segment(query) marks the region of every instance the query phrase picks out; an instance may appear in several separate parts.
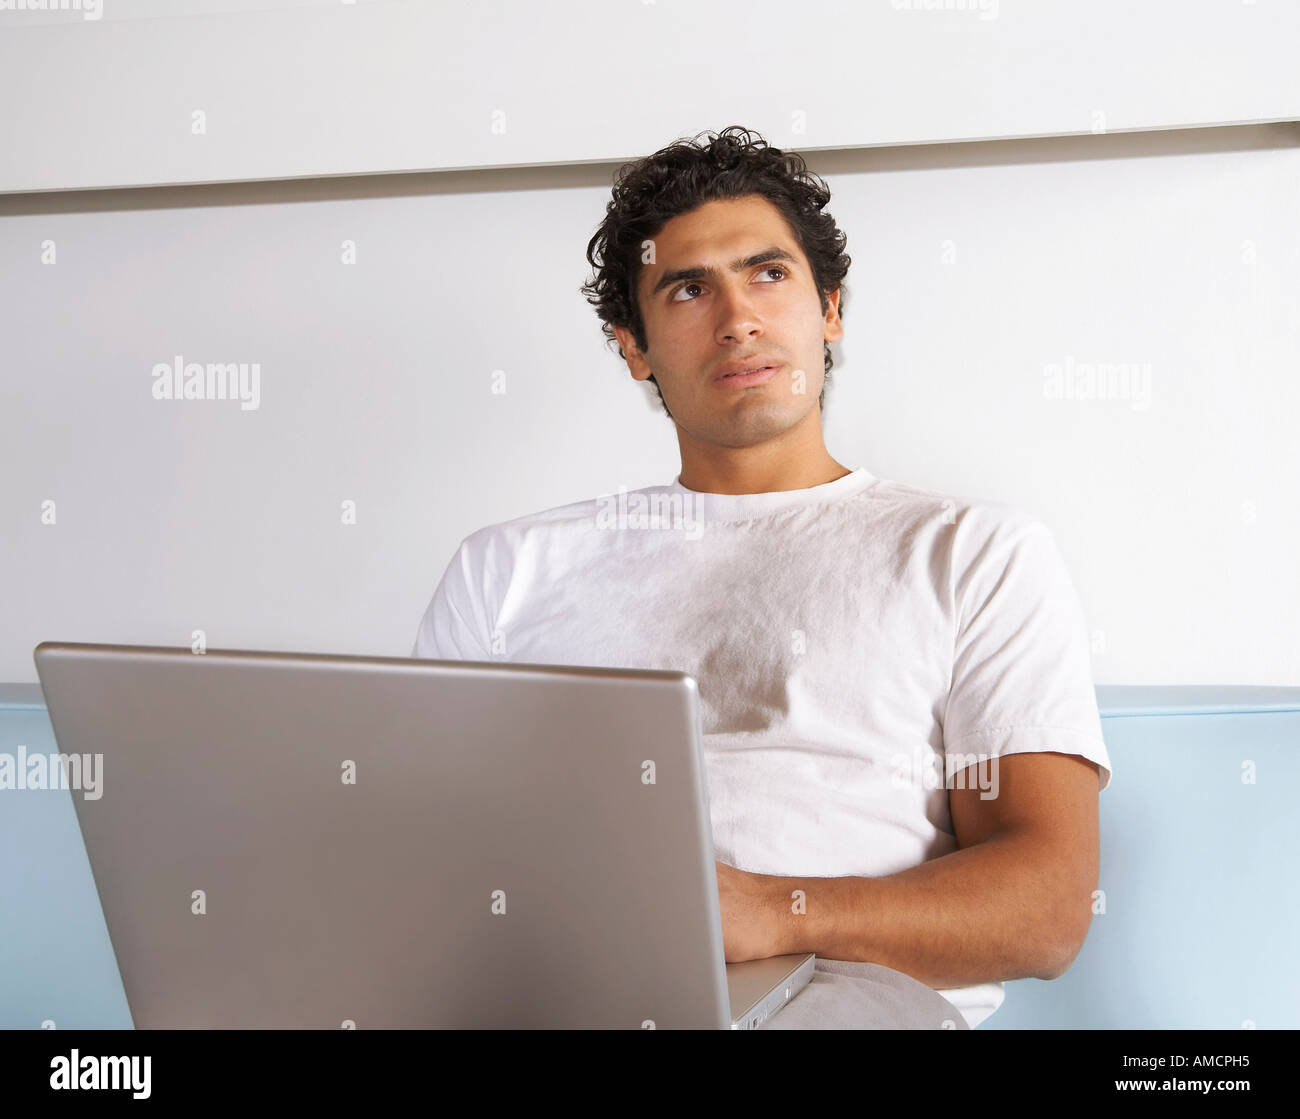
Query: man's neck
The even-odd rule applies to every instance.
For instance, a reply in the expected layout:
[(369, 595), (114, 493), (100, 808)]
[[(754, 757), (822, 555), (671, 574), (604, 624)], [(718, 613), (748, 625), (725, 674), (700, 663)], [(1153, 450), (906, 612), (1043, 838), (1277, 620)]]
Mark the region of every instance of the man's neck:
[(724, 448), (726, 455), (684, 456), (680, 479), (683, 486), (694, 491), (723, 494), (746, 494), (804, 489), (834, 481), (851, 473), (851, 469), (837, 462), (822, 445), (819, 455), (804, 455), (794, 458), (761, 454), (761, 448)]

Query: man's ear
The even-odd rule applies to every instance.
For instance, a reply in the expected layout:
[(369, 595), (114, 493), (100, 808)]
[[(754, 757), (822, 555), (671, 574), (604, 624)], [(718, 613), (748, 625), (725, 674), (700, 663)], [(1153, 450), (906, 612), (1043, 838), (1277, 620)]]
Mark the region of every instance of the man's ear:
[(836, 291), (827, 296), (828, 306), (825, 317), (824, 340), (828, 343), (840, 341), (844, 335), (844, 331), (839, 315), (840, 289), (836, 288)]
[(627, 328), (616, 325), (613, 329), (618, 342), (625, 356), (632, 377), (639, 381), (646, 381), (651, 375), (652, 371), (649, 364), (644, 355), (637, 347), (631, 331)]

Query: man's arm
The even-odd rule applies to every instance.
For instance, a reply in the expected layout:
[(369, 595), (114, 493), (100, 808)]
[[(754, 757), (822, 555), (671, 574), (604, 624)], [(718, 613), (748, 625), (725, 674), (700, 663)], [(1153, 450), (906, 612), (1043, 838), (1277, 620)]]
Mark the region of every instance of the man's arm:
[[(727, 962), (806, 950), (831, 959), (874, 962), (905, 973), (932, 987), (943, 988), (1029, 977), (1052, 979), (1063, 973), (1077, 955), (1090, 924), (1099, 863), (1098, 816), (1099, 775), (1097, 765), (1076, 755), (1020, 752), (997, 759), (997, 797), (982, 801), (979, 787), (949, 789), (950, 811), (959, 850), (886, 877), (799, 878), (750, 874), (718, 863), (719, 891)], [(795, 890), (803, 890), (805, 914), (793, 913)]]

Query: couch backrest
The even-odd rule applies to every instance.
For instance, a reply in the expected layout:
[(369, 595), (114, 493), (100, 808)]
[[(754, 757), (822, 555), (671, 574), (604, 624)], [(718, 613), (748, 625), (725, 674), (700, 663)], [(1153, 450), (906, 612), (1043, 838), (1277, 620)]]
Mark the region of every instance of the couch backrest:
[[(1300, 879), (1290, 847), (1300, 786), (1300, 689), (1099, 687), (1097, 693), (1115, 776), (1100, 798), (1102, 911), (1094, 917), (1088, 939), (1070, 970), (1056, 981), (1009, 981), (1005, 1004), (980, 1028), (1300, 1028), (1300, 955), (1294, 950), (1300, 919)], [(0, 1028), (39, 1028), (46, 1020), (61, 1028), (130, 1028), (131, 1019), (68, 791), (2, 790), (0, 802)], [(51, 753), (57, 748), (38, 685), (0, 685), (0, 752)]]
[(1023, 980), (1006, 983), (1006, 1002), (981, 1028), (1300, 1028), (1300, 959), (1295, 933), (1300, 924), (1300, 879), (1292, 850), (1300, 776), (1300, 688), (1216, 687), (1097, 687), (1104, 734), (1114, 769), (1111, 784), (1100, 795), (1101, 862), (1100, 883), (1104, 912), (1097, 907), (1086, 942), (1069, 971), (1055, 981)]

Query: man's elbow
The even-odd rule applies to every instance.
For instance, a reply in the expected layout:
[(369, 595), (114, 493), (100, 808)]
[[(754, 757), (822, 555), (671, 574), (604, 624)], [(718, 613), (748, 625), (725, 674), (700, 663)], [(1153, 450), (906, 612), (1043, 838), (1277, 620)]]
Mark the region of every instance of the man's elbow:
[(1081, 924), (1077, 921), (1066, 927), (1057, 929), (1041, 938), (1041, 942), (1048, 947), (1036, 962), (1035, 978), (1050, 980), (1058, 978), (1068, 970), (1078, 955), (1086, 938), (1091, 919), (1091, 915)]

